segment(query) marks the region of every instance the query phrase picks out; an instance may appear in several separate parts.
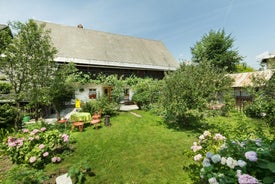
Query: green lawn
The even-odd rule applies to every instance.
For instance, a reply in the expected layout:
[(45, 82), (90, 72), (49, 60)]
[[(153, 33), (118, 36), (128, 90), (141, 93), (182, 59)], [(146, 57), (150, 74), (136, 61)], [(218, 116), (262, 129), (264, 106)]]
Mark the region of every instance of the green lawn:
[(139, 111), (135, 111), (143, 117), (137, 117), (128, 112), (123, 112), (118, 116), (111, 118), (112, 127), (103, 127), (97, 130), (90, 127), (85, 128), (85, 131), (81, 133), (77, 132), (73, 132), (72, 136), (77, 140), (75, 147), (75, 152), (71, 155), (66, 157), (62, 163), (57, 165), (50, 164), (46, 169), (46, 172), (51, 173), (58, 171), (61, 173), (66, 170), (72, 165), (82, 161), (86, 161), (96, 175), (93, 177), (88, 177), (88, 183), (191, 183), (190, 179), (187, 174), (183, 171), (183, 167), (190, 163), (192, 159), (183, 155), (184, 151), (189, 149), (196, 137), (194, 133), (190, 131), (179, 132), (168, 129), (163, 125), (161, 119), (147, 112)]
[[(53, 183), (55, 177), (62, 174), (66, 173), (71, 167), (81, 163), (90, 167), (95, 175), (94, 177), (87, 176), (87, 183), (144, 183), (192, 183), (187, 172), (183, 169), (193, 162), (193, 157), (185, 153), (190, 150), (193, 141), (196, 141), (199, 134), (198, 130), (185, 130), (179, 131), (167, 128), (161, 118), (148, 112), (140, 111), (134, 111), (143, 117), (138, 117), (129, 112), (122, 112), (118, 115), (111, 118), (111, 127), (102, 126), (97, 130), (87, 124), (82, 133), (75, 129), (71, 134), (72, 139), (77, 141), (73, 144), (74, 152), (65, 152), (62, 156), (63, 161), (58, 164), (48, 164), (43, 172), (48, 176), (54, 176), (48, 182)], [(248, 118), (239, 113), (234, 113), (229, 117), (219, 117), (207, 118), (208, 126), (199, 129), (203, 131), (210, 128), (216, 132), (220, 132), (229, 137), (246, 137), (253, 133), (257, 127), (262, 127), (266, 132), (268, 137), (273, 137), (275, 134), (268, 134), (269, 128), (262, 122)], [(0, 180), (4, 181), (9, 172), (11, 163), (7, 161), (7, 157), (3, 156), (0, 159)], [(66, 130), (70, 132), (70, 127)]]

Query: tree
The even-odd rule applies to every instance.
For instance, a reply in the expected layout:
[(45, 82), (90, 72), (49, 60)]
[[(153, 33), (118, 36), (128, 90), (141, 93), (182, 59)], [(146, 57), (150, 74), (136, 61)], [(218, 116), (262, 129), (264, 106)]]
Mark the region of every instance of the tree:
[(229, 78), (224, 75), (225, 71), (215, 68), (207, 63), (202, 63), (198, 65), (191, 65), (181, 64), (180, 68), (174, 72), (167, 75), (164, 79), (164, 86), (162, 90), (162, 95), (161, 99), (162, 105), (166, 112), (166, 119), (171, 122), (175, 125), (176, 124), (181, 127), (185, 126), (189, 126), (199, 121), (203, 116), (209, 105), (216, 102), (223, 103), (223, 95), (227, 92), (230, 87), (231, 81)]
[(275, 77), (274, 75), (267, 81), (262, 77), (255, 78), (253, 82), (253, 86), (252, 86), (248, 88), (249, 94), (251, 94), (253, 98), (252, 102), (246, 105), (244, 111), (246, 115), (253, 118), (257, 118), (265, 120), (268, 123), (273, 126), (275, 126)]
[(133, 86), (134, 92), (134, 96), (133, 94), (132, 100), (138, 105), (139, 109), (148, 109), (150, 105), (151, 105), (157, 102), (159, 98), (160, 92), (162, 90), (160, 90), (162, 86), (161, 81), (152, 79), (153, 78), (147, 78), (143, 79), (139, 79), (139, 81)]
[(70, 101), (74, 96), (75, 88), (73, 87), (73, 83), (70, 79), (71, 75), (74, 75), (77, 70), (74, 64), (70, 63), (66, 65), (60, 65), (58, 70), (55, 73), (52, 82), (51, 82), (49, 94), (51, 98), (50, 100), (51, 104), (55, 110), (57, 119), (60, 119), (60, 112), (65, 108), (66, 102)]
[(208, 34), (204, 35), (201, 40), (194, 45), (194, 47), (191, 47), (192, 59), (193, 62), (197, 63), (206, 62), (210, 63), (215, 67), (221, 69), (226, 68), (224, 69), (228, 72), (235, 72), (236, 70), (236, 64), (238, 64), (243, 58), (243, 57), (239, 55), (238, 51), (234, 49), (233, 48), (234, 39), (233, 38), (232, 39), (230, 34), (226, 35), (225, 31), (223, 30), (215, 32), (216, 31), (211, 30)]
[(8, 26), (6, 27), (5, 27), (1, 29), (0, 30), (0, 57), (1, 55), (9, 44), (11, 42), (12, 38), (12, 34)]
[[(7, 47), (4, 52), (5, 57), (1, 63), (0, 68), (1, 71), (6, 74), (13, 88), (15, 95), (15, 101), (18, 108), (21, 101), (28, 101), (30, 106), (35, 110), (35, 118), (38, 118), (41, 105), (50, 103), (50, 99), (49, 92), (54, 73), (57, 69), (56, 64), (53, 60), (57, 50), (52, 46), (49, 34), (49, 30), (45, 30), (45, 24), (38, 25), (33, 20), (29, 20), (26, 24), (19, 22), (14, 22), (9, 25), (18, 33)], [(18, 127), (16, 123), (14, 127)]]
[(252, 72), (255, 70), (253, 68), (249, 66), (245, 63), (239, 63), (241, 64), (237, 64), (236, 67), (236, 73), (243, 73), (248, 72)]

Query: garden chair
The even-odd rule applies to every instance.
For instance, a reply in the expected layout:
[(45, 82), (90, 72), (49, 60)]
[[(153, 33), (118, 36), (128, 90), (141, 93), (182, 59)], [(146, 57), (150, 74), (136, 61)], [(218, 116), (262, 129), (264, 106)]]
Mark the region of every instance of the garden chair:
[(102, 123), (101, 122), (101, 113), (94, 113), (93, 117), (92, 115), (92, 121), (91, 119), (90, 125), (94, 125), (96, 128), (97, 130), (98, 128), (98, 124)]

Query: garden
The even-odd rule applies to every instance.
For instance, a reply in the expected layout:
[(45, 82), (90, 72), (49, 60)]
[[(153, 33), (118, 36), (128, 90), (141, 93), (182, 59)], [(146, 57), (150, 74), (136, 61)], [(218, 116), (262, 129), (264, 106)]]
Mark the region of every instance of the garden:
[[(193, 56), (192, 64), (181, 63), (179, 68), (175, 71), (166, 73), (165, 77), (161, 80), (131, 76), (106, 75), (102, 74), (95, 76), (77, 70), (76, 66), (72, 63), (65, 65), (57, 65), (53, 60), (56, 50), (51, 45), (47, 31), (30, 20), (27, 24), (17, 23), (13, 24), (14, 29), (19, 29), (16, 38), (10, 38), (6, 35), (0, 35), (5, 48), (0, 50), (5, 56), (0, 58), (0, 69), (6, 76), (6, 80), (0, 81), (1, 98), (6, 98), (0, 108), (0, 182), (5, 184), (16, 183), (54, 183), (57, 177), (65, 174), (71, 178), (74, 183), (208, 183), (212, 184), (223, 183), (264, 183), (271, 184), (275, 182), (275, 105), (275, 76), (268, 81), (260, 81), (261, 87), (254, 85), (246, 89), (254, 100), (250, 103), (245, 103), (244, 111), (237, 111), (231, 86), (232, 81), (226, 74), (239, 71), (237, 66), (242, 58), (232, 47), (233, 40), (222, 31), (216, 32), (212, 31), (207, 35), (191, 49)], [(84, 84), (102, 84), (113, 87), (110, 99), (103, 95), (94, 100), (81, 103), (81, 111), (92, 114), (99, 112), (110, 117), (111, 126), (104, 126), (103, 121), (98, 128), (94, 128), (90, 123), (85, 124), (82, 132), (71, 128), (71, 122), (66, 126), (57, 122), (47, 123), (45, 119), (47, 112), (54, 112), (58, 121), (61, 117), (61, 112), (74, 96), (74, 91)], [(121, 95), (126, 87), (134, 90), (132, 100), (140, 109), (129, 112), (118, 111), (121, 99)], [(26, 116), (30, 116), (34, 123), (28, 124), (22, 121)], [(227, 63), (229, 56), (233, 56), (232, 63), (227, 64), (220, 62), (224, 59)], [(216, 42), (223, 46), (228, 46), (227, 50), (217, 48)], [(217, 53), (210, 56), (204, 53), (211, 53), (205, 48)], [(221, 49), (227, 53), (218, 53)], [(218, 104), (221, 108), (213, 108)], [(26, 54), (26, 50), (32, 50)], [(23, 52), (14, 52), (19, 50)]]
[(274, 168), (272, 164), (275, 149), (270, 140), (275, 135), (263, 121), (256, 121), (237, 112), (231, 114), (227, 118), (220, 116), (208, 119), (207, 127), (194, 129), (177, 130), (169, 128), (162, 118), (146, 111), (136, 110), (135, 113), (142, 117), (138, 117), (128, 112), (122, 112), (111, 118), (111, 127), (102, 126), (99, 130), (86, 126), (83, 132), (75, 131), (71, 132), (70, 127), (65, 129), (63, 125), (46, 125), (41, 122), (24, 129), (18, 133), (10, 134), (2, 146), (0, 166), (1, 165), (0, 183), (53, 183), (57, 176), (68, 173), (75, 183), (187, 183), (204, 182), (215, 183), (237, 183), (237, 172), (244, 176), (251, 175), (265, 183), (274, 178)]

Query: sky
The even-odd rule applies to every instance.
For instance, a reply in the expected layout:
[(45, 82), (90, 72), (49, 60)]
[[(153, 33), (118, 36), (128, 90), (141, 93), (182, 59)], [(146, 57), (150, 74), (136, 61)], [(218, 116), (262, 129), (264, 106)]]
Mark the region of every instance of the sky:
[(224, 29), (226, 34), (230, 34), (234, 40), (234, 49), (238, 50), (240, 55), (244, 57), (243, 61), (255, 69), (260, 69), (260, 64), (258, 55), (266, 51), (271, 52), (275, 52), (275, 0), (0, 0), (0, 24), (6, 24), (10, 21), (17, 21), (26, 22), (30, 19), (45, 21), (71, 26), (83, 25), (85, 29), (90, 29), (142, 38), (162, 41), (177, 61), (189, 61), (192, 57), (190, 48), (194, 46), (205, 35), (211, 30), (217, 31)]

